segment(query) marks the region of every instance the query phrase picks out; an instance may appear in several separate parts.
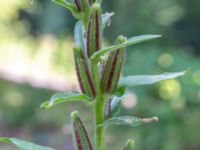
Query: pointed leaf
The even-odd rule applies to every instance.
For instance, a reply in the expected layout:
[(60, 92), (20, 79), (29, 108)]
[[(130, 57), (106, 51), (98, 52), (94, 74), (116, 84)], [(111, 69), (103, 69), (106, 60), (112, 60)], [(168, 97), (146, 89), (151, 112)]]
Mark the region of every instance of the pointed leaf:
[(51, 101), (49, 101), (42, 103), (40, 107), (46, 109), (47, 109), (57, 104), (66, 102), (75, 101), (82, 101), (88, 103), (90, 103), (92, 100), (93, 99), (89, 97), (84, 94), (79, 93), (75, 92), (70, 92), (66, 93), (60, 92), (62, 93), (57, 93), (52, 96), (50, 100)]
[(72, 123), (73, 121), (74, 136), (76, 141), (76, 145), (78, 149), (79, 150), (93, 150), (92, 145), (87, 132), (85, 127), (81, 119), (78, 111), (75, 111), (71, 113)]
[(126, 125), (132, 127), (136, 127), (144, 123), (157, 122), (158, 120), (158, 118), (156, 117), (150, 118), (146, 118), (142, 119), (137, 117), (127, 116), (122, 116), (120, 117), (113, 117), (105, 121), (103, 124), (99, 125), (99, 126), (103, 126), (118, 125)]
[(185, 71), (181, 72), (169, 73), (165, 73), (158, 75), (138, 75), (125, 77), (121, 79), (120, 80), (118, 86), (119, 87), (133, 86), (146, 85), (155, 83), (163, 80), (172, 79), (177, 77), (182, 76), (187, 72)]
[(61, 5), (70, 10), (71, 11), (75, 11), (76, 9), (76, 7), (72, 4), (71, 3), (66, 1), (67, 0), (51, 0), (54, 2), (59, 5)]
[(124, 150), (133, 150), (134, 148), (134, 142), (135, 144), (134, 140), (130, 139), (128, 140), (127, 141), (123, 149)]
[(114, 96), (109, 100), (108, 100), (105, 113), (106, 113), (106, 118), (109, 118), (114, 116), (120, 113), (121, 107), (121, 102), (124, 97), (125, 96), (120, 97)]
[(121, 44), (111, 46), (100, 50), (96, 52), (91, 56), (91, 60), (95, 62), (97, 62), (101, 56), (105, 55), (106, 53), (111, 52), (120, 48), (121, 48), (132, 45), (146, 41), (154, 39), (161, 37), (161, 35), (143, 35), (139, 36), (133, 37), (129, 39), (125, 42)]
[(75, 26), (74, 33), (74, 38), (76, 45), (79, 45), (84, 51), (86, 48), (85, 43), (86, 41), (84, 35), (84, 29), (82, 21), (78, 21)]
[(9, 143), (10, 143), (15, 145), (22, 150), (56, 150), (52, 148), (51, 148), (38, 145), (28, 142), (15, 138), (0, 137), (0, 142)]

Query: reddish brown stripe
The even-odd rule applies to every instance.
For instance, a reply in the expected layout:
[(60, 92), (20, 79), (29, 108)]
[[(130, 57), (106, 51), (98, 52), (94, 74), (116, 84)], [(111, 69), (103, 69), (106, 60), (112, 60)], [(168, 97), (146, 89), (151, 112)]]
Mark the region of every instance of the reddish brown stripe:
[(87, 36), (87, 45), (86, 43), (87, 47), (87, 53), (90, 58), (91, 52), (91, 46), (90, 48), (91, 40), (90, 42), (91, 38), (90, 35), (91, 37), (91, 16), (90, 16), (88, 25)]
[[(124, 60), (125, 54), (124, 54), (123, 54), (120, 66), (120, 69), (117, 76), (117, 79), (118, 81), (121, 73), (122, 67), (124, 63)], [(125, 49), (124, 49), (120, 51), (124, 51), (124, 53), (125, 53)], [(121, 59), (121, 58), (120, 57), (120, 59)]]
[(104, 75), (105, 77), (106, 70), (108, 66), (108, 63), (105, 63), (107, 64), (103, 66), (102, 74), (101, 79), (101, 83), (103, 83)]
[(92, 79), (91, 78), (90, 72), (85, 60), (83, 60), (83, 63), (86, 74), (88, 80), (90, 85), (91, 91), (92, 89), (93, 96), (95, 96), (96, 95), (95, 90)]
[(79, 83), (81, 91), (84, 93), (85, 93), (85, 91), (82, 80), (79, 69), (77, 60), (76, 59), (75, 57), (75, 63), (76, 71)]
[(114, 60), (111, 68), (111, 72), (110, 72), (108, 81), (107, 88), (106, 90), (109, 91), (110, 91), (110, 90), (112, 83), (112, 78), (114, 74), (115, 70), (115, 67), (118, 60), (117, 61), (117, 57), (119, 53), (119, 48), (115, 54)]
[(99, 33), (100, 35), (99, 30), (99, 17), (98, 12), (96, 12), (95, 17), (96, 22), (95, 23), (96, 27), (95, 28), (95, 51), (99, 50), (99, 43), (100, 45), (99, 40)]
[(81, 11), (81, 5), (80, 0), (75, 0), (75, 3), (77, 7), (78, 11)]
[(78, 148), (78, 150), (83, 150), (82, 144), (81, 141), (81, 137), (80, 137), (78, 129), (75, 123), (73, 123), (74, 132), (77, 144)]
[(112, 100), (110, 98), (107, 104), (108, 105), (107, 108), (107, 118), (109, 118), (111, 114), (111, 104)]
[(85, 127), (84, 126), (80, 118), (80, 122), (86, 137), (87, 143), (89, 145), (89, 149), (92, 150), (93, 150), (92, 145), (89, 138), (88, 134)]

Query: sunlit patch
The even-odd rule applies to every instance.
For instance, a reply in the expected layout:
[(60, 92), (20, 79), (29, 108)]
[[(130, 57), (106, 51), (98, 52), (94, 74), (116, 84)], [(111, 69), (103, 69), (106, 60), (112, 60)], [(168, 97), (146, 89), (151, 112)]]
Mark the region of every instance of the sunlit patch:
[(164, 9), (161, 9), (161, 11), (157, 13), (156, 20), (157, 23), (164, 26), (168, 26), (170, 25), (179, 19), (184, 15), (184, 8), (179, 5), (175, 5)]
[(158, 63), (161, 67), (165, 68), (169, 67), (173, 64), (174, 60), (173, 56), (167, 53), (164, 53), (161, 55), (160, 56), (158, 59)]
[(128, 109), (131, 109), (136, 106), (137, 102), (137, 96), (136, 95), (132, 93), (128, 93), (125, 97), (124, 101), (123, 99), (122, 102), (122, 106)]
[(181, 90), (181, 86), (179, 82), (177, 80), (173, 79), (174, 80), (169, 80), (163, 81), (160, 83), (159, 90), (159, 95), (164, 99), (169, 99), (169, 100), (178, 98), (180, 94)]
[(5, 96), (5, 101), (9, 106), (14, 107), (18, 107), (22, 106), (24, 102), (24, 98), (22, 94), (20, 92), (16, 91), (10, 91), (12, 92), (8, 92)]
[(172, 106), (176, 109), (180, 109), (178, 110), (183, 109), (184, 109), (186, 105), (186, 103), (184, 99), (185, 98), (176, 98), (176, 101), (173, 101)]
[(192, 76), (192, 78), (195, 83), (195, 84), (200, 85), (200, 70), (199, 70), (195, 72), (194, 72)]

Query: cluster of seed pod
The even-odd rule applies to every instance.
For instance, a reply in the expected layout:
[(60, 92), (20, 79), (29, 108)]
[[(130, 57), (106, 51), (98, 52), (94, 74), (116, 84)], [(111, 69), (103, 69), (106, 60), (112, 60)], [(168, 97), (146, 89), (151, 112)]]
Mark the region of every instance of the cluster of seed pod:
[[(96, 94), (96, 89), (91, 71), (92, 65), (90, 58), (94, 53), (102, 49), (103, 33), (102, 12), (100, 4), (94, 0), (74, 0), (76, 7), (79, 12), (83, 11), (89, 8), (88, 20), (87, 25), (84, 29), (85, 33), (85, 49), (79, 45), (74, 48), (73, 53), (74, 51), (74, 56), (77, 76), (80, 88), (82, 93), (86, 94), (86, 95), (95, 99)], [(121, 72), (125, 55), (125, 48), (121, 48), (112, 52), (108, 55), (107, 60), (103, 63), (99, 61), (99, 70), (100, 78), (99, 80), (101, 88), (102, 93), (112, 96), (115, 92)], [(80, 118), (78, 119), (73, 119), (74, 118), (78, 118), (78, 114), (74, 115), (74, 112), (72, 116), (75, 138), (77, 143), (78, 150), (85, 149), (82, 147), (87, 147), (86, 150), (91, 150), (92, 148), (91, 144), (88, 137), (87, 133)], [(126, 41), (126, 38), (120, 35), (116, 40), (115, 44), (120, 44)], [(110, 102), (111, 100), (107, 101)]]
[[(94, 98), (95, 98), (95, 89), (94, 84), (91, 73), (91, 68), (90, 59), (91, 55), (100, 50), (101, 50), (102, 46), (103, 33), (102, 20), (102, 14), (100, 4), (96, 2), (91, 1), (79, 0), (75, 0), (76, 5), (78, 10), (82, 10), (85, 6), (86, 5), (81, 5), (85, 3), (86, 1), (89, 6), (92, 2), (93, 3), (90, 7), (90, 12), (87, 27), (85, 30), (86, 42), (86, 49), (84, 50), (79, 47), (74, 48), (74, 53), (76, 68), (76, 70), (81, 91), (85, 94)], [(107, 94), (114, 94), (120, 75), (123, 64), (125, 52), (125, 48), (120, 48), (122, 49), (118, 49), (115, 51), (110, 53), (106, 62), (103, 66), (103, 68), (101, 72), (101, 80), (100, 78), (102, 92), (103, 92)], [(119, 36), (116, 41), (116, 44), (120, 44), (126, 41), (127, 40), (123, 36)]]

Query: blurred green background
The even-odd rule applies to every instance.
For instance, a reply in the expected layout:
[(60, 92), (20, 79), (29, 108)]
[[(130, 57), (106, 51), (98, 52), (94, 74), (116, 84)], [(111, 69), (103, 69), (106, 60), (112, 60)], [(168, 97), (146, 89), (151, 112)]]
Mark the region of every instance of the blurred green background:
[[(103, 6), (104, 11), (115, 12), (115, 14), (112, 18), (112, 25), (104, 31), (106, 45), (113, 42), (118, 34), (122, 34), (128, 37), (135, 35), (148, 34), (163, 34), (162, 38), (153, 42), (149, 42), (128, 48), (126, 58), (124, 70), (124, 75), (137, 74), (158, 74), (164, 72), (180, 71), (190, 68), (188, 72), (184, 77), (177, 79), (165, 81), (155, 85), (130, 88), (128, 96), (122, 103), (123, 108), (121, 114), (148, 117), (157, 116), (161, 119), (159, 123), (145, 125), (137, 128), (121, 127), (108, 128), (107, 137), (107, 144), (110, 150), (120, 150), (126, 138), (131, 138), (135, 139), (137, 150), (200, 150), (200, 131), (198, 128), (200, 124), (200, 15), (200, 1), (196, 0), (153, 0), (149, 1), (145, 0), (104, 0)], [(73, 28), (76, 21), (66, 9), (56, 5), (49, 0), (36, 0), (32, 6), (28, 0), (1, 0), (0, 19), (0, 136), (5, 136), (22, 138), (36, 143), (53, 147), (59, 150), (74, 150), (71, 132), (71, 128), (69, 115), (71, 111), (79, 109), (86, 123), (91, 135), (93, 134), (93, 129), (91, 117), (91, 109), (80, 103), (72, 103), (64, 105), (60, 105), (45, 111), (38, 108), (42, 102), (49, 99), (54, 92), (59, 91), (78, 90), (77, 82), (74, 70), (72, 51), (73, 43)], [(0, 150), (16, 150), (14, 146), (0, 143)]]

